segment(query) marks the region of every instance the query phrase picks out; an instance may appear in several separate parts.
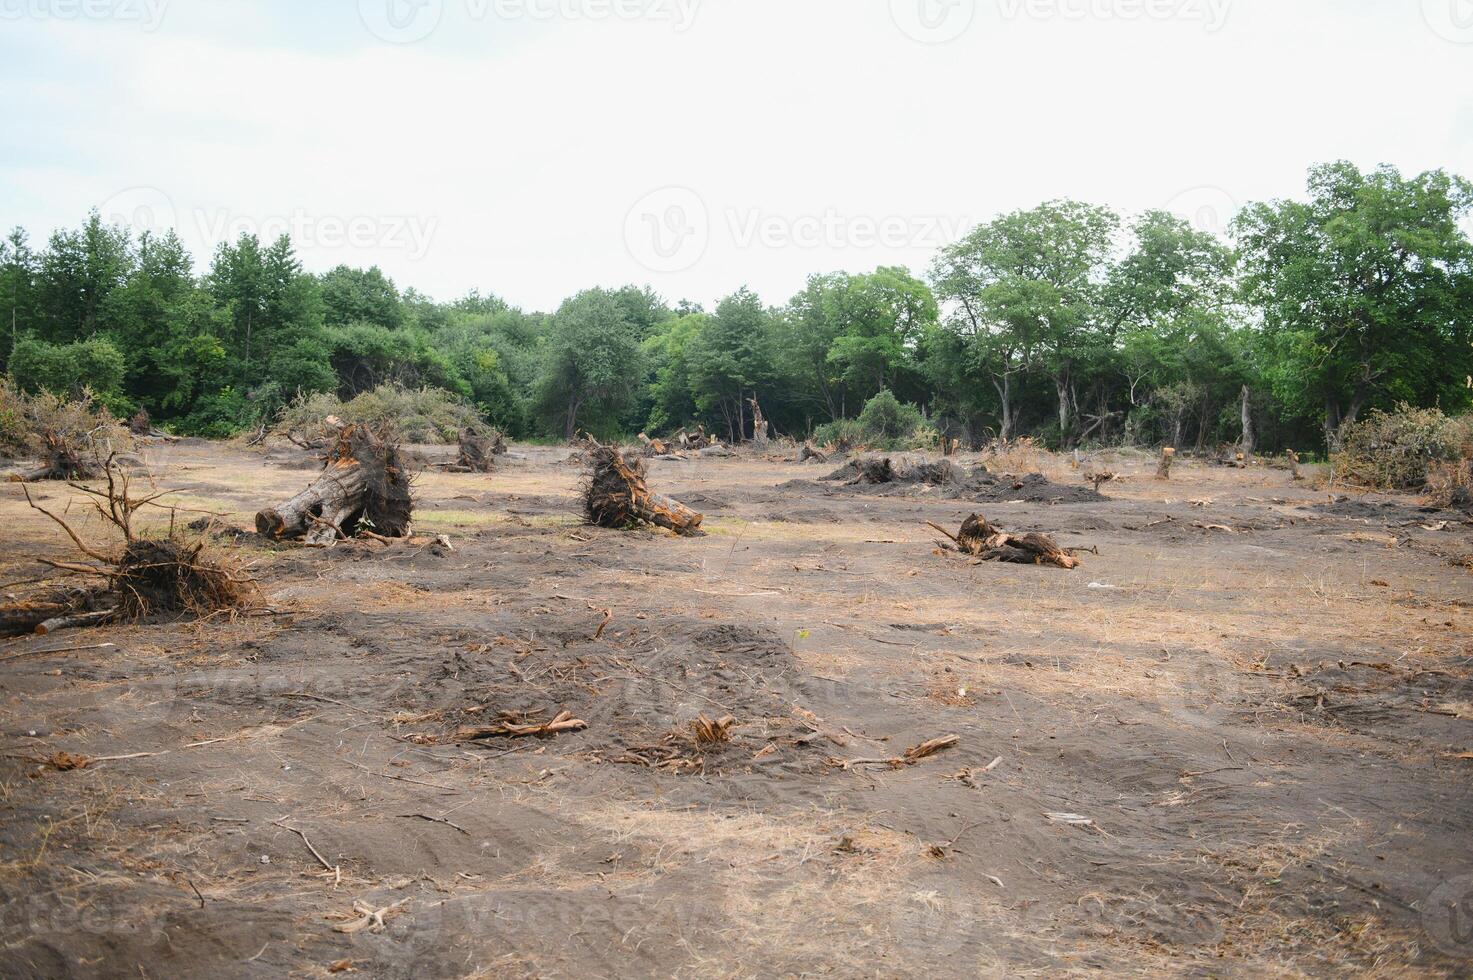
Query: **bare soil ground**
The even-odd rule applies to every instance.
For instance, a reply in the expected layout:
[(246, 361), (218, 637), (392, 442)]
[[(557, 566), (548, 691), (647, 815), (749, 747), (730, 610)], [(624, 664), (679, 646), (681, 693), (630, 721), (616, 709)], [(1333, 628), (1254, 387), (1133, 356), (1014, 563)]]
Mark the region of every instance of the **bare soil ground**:
[[(493, 476), (423, 475), (417, 529), (450, 536), (455, 550), (347, 544), (329, 552), (270, 547), (242, 537), (274, 615), (100, 629), (0, 644), (0, 974), (10, 977), (315, 977), (933, 975), (1468, 975), (1473, 959), (1473, 888), (1472, 528), (1466, 514), (1426, 514), (1412, 497), (1332, 497), (1277, 470), (1177, 467), (1171, 484), (1152, 481), (1150, 460), (1116, 463), (1128, 478), (1071, 503), (957, 500), (943, 488), (863, 490), (817, 481), (831, 469), (750, 458), (652, 463), (651, 484), (706, 513), (705, 538), (583, 527), (569, 450), (518, 448)], [(311, 477), (286, 450), (266, 455), (196, 442), (149, 452), (162, 485), (185, 488), (179, 506), (225, 512), (240, 527)], [(1011, 531), (1042, 530), (1101, 551), (1077, 571), (973, 563), (938, 551), (924, 520), (955, 528), (974, 510)], [(36, 576), (34, 555), (67, 556), (65, 540), (10, 487), (0, 487), (6, 584)], [(437, 738), (503, 715), (545, 722), (566, 709), (589, 727), (553, 738), (446, 744)], [(951, 734), (960, 744), (912, 765), (852, 764)], [(728, 744), (695, 745), (691, 722), (734, 717)], [(59, 751), (113, 759), (66, 772), (42, 764)], [(355, 906), (385, 912), (382, 925), (345, 933)], [(41, 496), (80, 515), (79, 494), (46, 484)], [(1053, 483), (1083, 486), (1066, 468)]]

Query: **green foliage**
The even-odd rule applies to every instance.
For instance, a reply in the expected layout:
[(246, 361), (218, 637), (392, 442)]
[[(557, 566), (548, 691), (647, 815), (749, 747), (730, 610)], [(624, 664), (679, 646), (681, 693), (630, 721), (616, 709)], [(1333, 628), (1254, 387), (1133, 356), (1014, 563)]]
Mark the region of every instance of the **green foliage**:
[(570, 439), (581, 429), (603, 433), (611, 430), (620, 412), (632, 402), (639, 381), (638, 358), (642, 327), (643, 302), (632, 302), (631, 294), (595, 289), (582, 292), (565, 302), (548, 323), (535, 385), (536, 407), (542, 418), (555, 424), (546, 428)]
[(886, 451), (898, 451), (935, 447), (939, 435), (915, 406), (901, 403), (889, 389), (881, 391), (865, 405), (857, 420), (839, 420), (820, 427), (814, 432), (814, 439), (824, 445), (832, 445), (841, 450), (847, 451), (856, 448), (868, 448)]
[(1364, 421), (1346, 424), (1339, 433), (1339, 448), (1330, 455), (1336, 477), (1355, 485), (1381, 489), (1418, 489), (1427, 484), (1430, 472), (1440, 463), (1465, 464), (1473, 455), (1473, 416), (1452, 419), (1436, 409), (1417, 409), (1403, 404), (1390, 412), (1373, 410)]
[(122, 352), (108, 339), (101, 337), (65, 344), (50, 344), (28, 336), (16, 343), (10, 358), (10, 373), (22, 391), (33, 394), (44, 391), (66, 398), (79, 399), (89, 392), (101, 403), (119, 414), (126, 414), (129, 406), (123, 392), (126, 364)]
[(1124, 219), (1105, 208), (1065, 199), (997, 216), (938, 252), (925, 283), (901, 267), (815, 275), (785, 304), (774, 309), (745, 287), (719, 301), (711, 313), (683, 299), (673, 310), (650, 289), (637, 286), (580, 291), (551, 314), (519, 310), (495, 295), (475, 292), (445, 303), (398, 286), (377, 268), (306, 272), (287, 237), (266, 243), (248, 234), (218, 247), (201, 275), (176, 234), (134, 236), (90, 213), (79, 229), (57, 231), (35, 248), (19, 228), (0, 243), (0, 364), (27, 389), (75, 394), (87, 387), (117, 413), (137, 406), (178, 431), (221, 435), (259, 424), (297, 397), (353, 398), (387, 386), (442, 389), (514, 437), (626, 436), (643, 429), (659, 434), (698, 423), (730, 440), (749, 436), (754, 399), (780, 434), (820, 433), (835, 440), (909, 440), (912, 433), (873, 435), (856, 415), (869, 402), (872, 423), (893, 404), (921, 406), (932, 424), (919, 441), (944, 433), (975, 446), (1033, 435), (1053, 445), (1170, 442), (1186, 450), (1241, 440), (1243, 388), (1260, 449), (1322, 449), (1345, 422), (1403, 402), (1458, 413), (1473, 399), (1473, 250), (1464, 227), (1473, 206), (1473, 184), (1438, 170), (1407, 178), (1388, 166), (1368, 172), (1338, 162), (1312, 170), (1306, 199), (1249, 205), (1234, 224), (1237, 248), (1162, 211)]
[(477, 410), (450, 392), (433, 388), (408, 389), (389, 384), (364, 392), (345, 402), (331, 394), (304, 395), (294, 400), (281, 415), (277, 430), (315, 438), (325, 433), (324, 421), (331, 415), (346, 423), (378, 425), (391, 422), (403, 438), (409, 442), (443, 444), (456, 442), (461, 429), (466, 428), (482, 433), (490, 431)]

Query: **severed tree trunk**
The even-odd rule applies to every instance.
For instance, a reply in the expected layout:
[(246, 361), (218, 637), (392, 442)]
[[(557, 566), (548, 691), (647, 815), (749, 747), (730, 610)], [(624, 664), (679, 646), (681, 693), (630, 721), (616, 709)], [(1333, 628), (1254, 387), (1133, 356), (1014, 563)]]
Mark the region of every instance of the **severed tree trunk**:
[(1173, 462), (1176, 454), (1176, 448), (1167, 447), (1162, 449), (1162, 455), (1156, 476), (1157, 480), (1169, 481), (1171, 468)]
[(590, 451), (593, 468), (585, 494), (585, 512), (591, 524), (611, 528), (624, 528), (636, 523), (646, 523), (668, 529), (678, 534), (694, 534), (699, 532), (703, 516), (682, 504), (667, 497), (650, 491), (645, 481), (645, 465), (642, 459), (629, 460), (616, 448), (595, 443)]
[(280, 506), (259, 512), (256, 519), (257, 532), (266, 537), (277, 539), (300, 539), (311, 545), (330, 545), (341, 537), (351, 537), (362, 525), (386, 537), (404, 537), (411, 532), (412, 501), (409, 475), (386, 428), (377, 432), (362, 426), (347, 426), (341, 431), (322, 475), (309, 487)]
[(75, 611), (75, 604), (67, 601), (40, 600), (24, 602), (12, 605), (0, 606), (0, 636), (11, 637), (34, 633), (41, 626), (49, 621), (70, 615)]

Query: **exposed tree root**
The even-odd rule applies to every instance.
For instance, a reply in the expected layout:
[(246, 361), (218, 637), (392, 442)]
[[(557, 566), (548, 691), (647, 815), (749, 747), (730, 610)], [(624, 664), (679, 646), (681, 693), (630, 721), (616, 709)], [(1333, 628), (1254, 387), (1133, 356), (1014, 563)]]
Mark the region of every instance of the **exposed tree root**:
[(645, 482), (645, 462), (641, 459), (629, 459), (617, 448), (593, 442), (589, 451), (592, 468), (585, 490), (585, 513), (590, 524), (610, 528), (627, 528), (639, 523), (647, 523), (668, 529), (680, 534), (698, 533), (704, 516), (680, 503), (650, 491)]
[(953, 535), (936, 525), (928, 525), (949, 538), (948, 548), (981, 560), (1016, 564), (1047, 565), (1069, 570), (1081, 567), (1081, 560), (1059, 546), (1052, 537), (1039, 533), (1013, 535), (990, 524), (980, 515), (975, 514), (968, 518), (957, 535)]

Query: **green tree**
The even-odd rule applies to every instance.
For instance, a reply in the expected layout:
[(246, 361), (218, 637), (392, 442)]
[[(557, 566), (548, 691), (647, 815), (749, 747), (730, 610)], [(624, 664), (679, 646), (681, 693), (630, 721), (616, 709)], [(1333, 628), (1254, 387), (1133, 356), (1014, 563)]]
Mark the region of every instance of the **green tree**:
[(732, 443), (745, 439), (745, 403), (748, 395), (769, 381), (773, 373), (770, 343), (773, 318), (758, 296), (745, 287), (719, 301), (715, 314), (705, 321), (688, 346), (691, 393), (699, 410), (721, 420)]
[(1333, 442), (1341, 423), (1354, 422), (1369, 407), (1390, 407), (1399, 401), (1456, 408), (1468, 404), (1467, 377), (1473, 373), (1473, 248), (1458, 222), (1473, 208), (1473, 184), (1437, 169), (1408, 179), (1388, 165), (1367, 173), (1344, 161), (1314, 168), (1309, 177), (1309, 200), (1260, 203), (1247, 207), (1234, 224), (1245, 257), (1245, 297), (1262, 311), (1268, 377), (1276, 397), (1291, 412), (1321, 411), (1327, 439)]
[(641, 325), (630, 317), (629, 306), (616, 293), (602, 289), (585, 290), (565, 302), (548, 323), (536, 385), (536, 403), (541, 417), (550, 425), (557, 425), (565, 438), (574, 439), (581, 425), (606, 425), (632, 401), (638, 382), (638, 356)]

